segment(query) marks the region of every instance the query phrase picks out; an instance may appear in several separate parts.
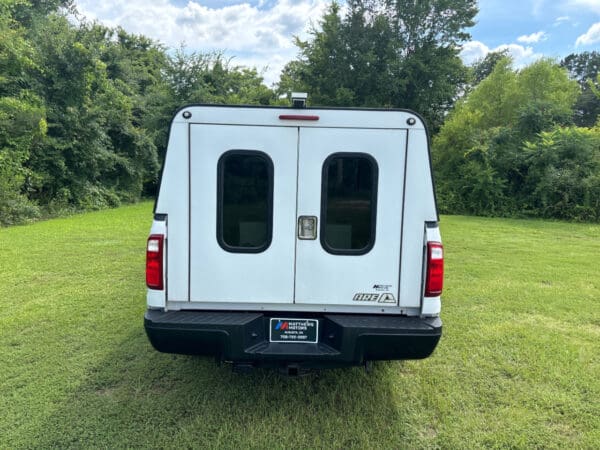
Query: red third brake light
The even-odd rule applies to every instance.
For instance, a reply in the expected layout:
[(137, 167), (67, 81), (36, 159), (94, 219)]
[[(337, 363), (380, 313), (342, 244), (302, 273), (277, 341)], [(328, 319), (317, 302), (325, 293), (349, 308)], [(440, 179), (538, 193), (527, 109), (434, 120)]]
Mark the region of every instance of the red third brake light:
[(425, 290), (425, 297), (435, 297), (441, 295), (443, 288), (444, 262), (443, 251), (443, 247), (441, 243), (437, 242), (427, 242), (427, 266)]
[(163, 247), (164, 235), (150, 235), (147, 242), (146, 263), (146, 283), (149, 289), (163, 290)]
[(296, 120), (313, 121), (317, 121), (319, 120), (319, 116), (313, 115), (307, 115), (287, 114), (281, 114), (283, 115), (279, 115), (279, 119), (282, 120)]

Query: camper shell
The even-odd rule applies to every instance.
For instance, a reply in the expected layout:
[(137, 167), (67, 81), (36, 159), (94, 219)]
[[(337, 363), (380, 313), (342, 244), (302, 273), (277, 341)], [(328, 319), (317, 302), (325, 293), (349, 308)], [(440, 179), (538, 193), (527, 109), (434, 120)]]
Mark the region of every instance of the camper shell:
[(418, 359), (431, 355), (441, 337), (440, 302), (443, 279), (443, 251), (439, 231), (427, 131), (423, 120), (415, 112), (400, 110), (277, 108), (273, 107), (192, 105), (180, 109), (173, 118), (147, 250), (146, 279), (148, 287), (144, 329), (156, 350), (173, 353), (209, 355), (241, 366), (332, 367), (362, 364), (371, 360)]

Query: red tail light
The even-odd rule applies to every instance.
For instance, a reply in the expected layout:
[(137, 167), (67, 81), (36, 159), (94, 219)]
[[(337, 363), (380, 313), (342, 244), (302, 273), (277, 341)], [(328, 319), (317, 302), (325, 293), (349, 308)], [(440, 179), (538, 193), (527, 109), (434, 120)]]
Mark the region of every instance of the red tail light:
[(283, 114), (279, 116), (280, 121), (281, 120), (296, 120), (313, 121), (317, 121), (319, 120), (319, 116), (313, 115), (305, 115), (287, 114)]
[(146, 263), (146, 283), (149, 289), (163, 290), (163, 284), (163, 249), (164, 235), (150, 235), (147, 242)]
[(443, 288), (444, 262), (443, 251), (443, 247), (441, 243), (437, 242), (427, 242), (427, 267), (425, 289), (425, 297), (435, 297), (441, 295)]

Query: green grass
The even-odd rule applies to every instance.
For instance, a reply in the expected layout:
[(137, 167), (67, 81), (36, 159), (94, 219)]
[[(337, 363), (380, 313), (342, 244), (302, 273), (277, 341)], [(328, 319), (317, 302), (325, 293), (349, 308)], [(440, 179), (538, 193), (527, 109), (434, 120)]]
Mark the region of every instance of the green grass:
[(143, 330), (142, 316), (145, 308), (143, 277), (144, 246), (151, 219), (151, 206), (149, 203), (0, 230), (0, 448), (27, 447), (66, 447), (339, 448), (505, 447), (524, 448), (598, 448), (600, 442), (600, 226), (548, 222), (451, 217), (441, 219), (448, 268), (443, 306), (444, 335), (434, 355), (425, 361), (378, 363), (370, 376), (360, 369), (327, 371), (297, 379), (286, 379), (271, 371), (258, 370), (249, 375), (234, 375), (227, 366), (217, 368), (211, 359), (160, 354), (151, 349)]

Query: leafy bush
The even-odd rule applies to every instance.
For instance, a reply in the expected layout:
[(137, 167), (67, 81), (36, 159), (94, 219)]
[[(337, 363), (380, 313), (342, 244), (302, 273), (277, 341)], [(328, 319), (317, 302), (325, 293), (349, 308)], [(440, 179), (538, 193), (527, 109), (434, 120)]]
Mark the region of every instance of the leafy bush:
[(6, 226), (24, 222), (39, 216), (39, 210), (37, 206), (28, 200), (27, 196), (21, 193), (21, 188), (25, 180), (25, 176), (24, 171), (19, 160), (11, 159), (12, 155), (5, 150), (0, 150), (0, 226)]
[(574, 127), (566, 128), (558, 127), (550, 131), (541, 133), (535, 141), (525, 143), (523, 151), (529, 164), (529, 170), (526, 183), (533, 188), (531, 194), (532, 203), (541, 216), (582, 221), (600, 221), (600, 129), (591, 129)]
[(441, 210), (445, 212), (490, 215), (532, 216), (582, 221), (600, 221), (600, 127), (589, 129), (572, 126), (573, 109), (579, 90), (577, 83), (569, 79), (565, 70), (548, 60), (539, 61), (520, 71), (512, 71), (509, 59), (500, 59), (490, 75), (462, 100), (448, 119), (434, 140), (433, 159)]

